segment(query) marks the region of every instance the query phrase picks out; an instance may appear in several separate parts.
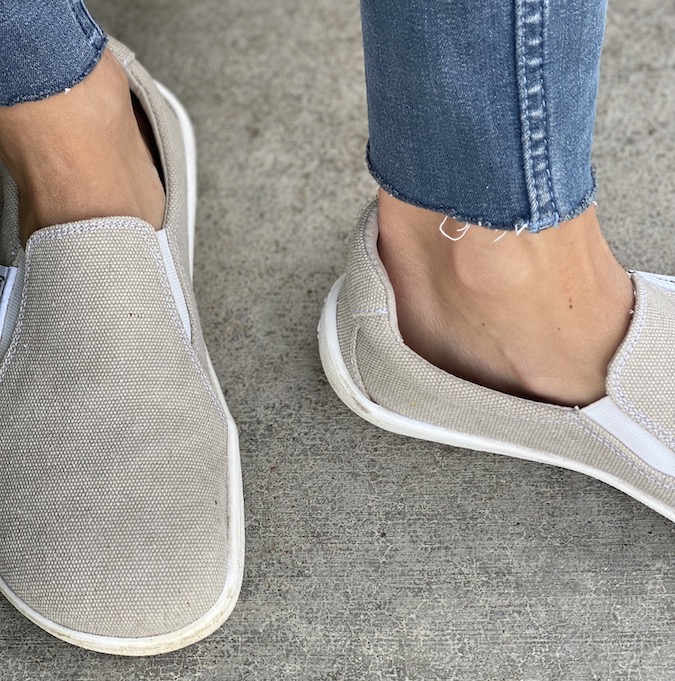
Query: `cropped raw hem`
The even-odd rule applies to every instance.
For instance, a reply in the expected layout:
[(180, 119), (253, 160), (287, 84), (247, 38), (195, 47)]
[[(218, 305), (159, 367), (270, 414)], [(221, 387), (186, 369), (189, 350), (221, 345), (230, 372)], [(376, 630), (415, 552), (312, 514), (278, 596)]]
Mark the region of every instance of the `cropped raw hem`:
[(83, 66), (83, 70), (75, 75), (69, 78), (53, 82), (42, 90), (36, 91), (18, 96), (10, 101), (0, 100), (0, 106), (9, 106), (20, 103), (43, 100), (60, 93), (64, 92), (78, 84), (90, 74), (98, 64), (107, 45), (107, 37), (103, 42), (98, 52)]
[(398, 189), (387, 180), (374, 166), (368, 152), (366, 158), (368, 168), (372, 176), (381, 188), (393, 197), (411, 205), (440, 213), (460, 222), (500, 231), (508, 231), (538, 233), (548, 228), (559, 226), (563, 223), (579, 216), (591, 207), (595, 202), (597, 191), (597, 181), (595, 168), (591, 166), (590, 172), (592, 187), (577, 204), (574, 208), (554, 222), (540, 223), (532, 222), (526, 218), (519, 219), (511, 223), (506, 223), (494, 220), (485, 215), (479, 215), (464, 211), (456, 207), (432, 203), (412, 196)]
[(24, 0), (11, 0), (2, 4), (0, 11), (0, 106), (11, 106), (19, 103), (42, 100), (65, 91), (75, 86), (91, 73), (100, 60), (107, 44), (107, 36), (93, 19), (81, 0), (53, 0), (47, 3), (29, 3)]
[(593, 202), (595, 181), (590, 168), (606, 0), (567, 0), (557, 3), (546, 0), (514, 0), (510, 2), (432, 2), (428, 0), (361, 0), (369, 126), (368, 162), (372, 174), (384, 189), (409, 203), (441, 212), (462, 221), (501, 230), (525, 230), (535, 233), (579, 215)]

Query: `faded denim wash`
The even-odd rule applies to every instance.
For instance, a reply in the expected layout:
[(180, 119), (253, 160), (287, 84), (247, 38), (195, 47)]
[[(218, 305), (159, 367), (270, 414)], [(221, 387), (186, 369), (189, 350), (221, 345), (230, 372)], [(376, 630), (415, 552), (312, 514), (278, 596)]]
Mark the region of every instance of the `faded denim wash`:
[(501, 229), (525, 229), (536, 232), (582, 213), (591, 204), (596, 189), (591, 159), (601, 49), (604, 33), (607, 0), (361, 0), (369, 119), (368, 163), (374, 177), (387, 192), (409, 203), (444, 213), (465, 222)]
[(67, 89), (81, 81), (98, 63), (106, 44), (106, 37), (80, 0), (0, 0), (0, 105), (7, 106), (21, 102), (39, 100)]
[[(607, 0), (361, 0), (370, 134), (367, 163), (382, 188), (410, 203), (438, 211), (463, 221), (501, 229), (526, 229), (535, 232), (582, 213), (592, 202), (596, 186), (590, 162), (601, 53)], [(72, 87), (95, 68), (107, 40), (80, 0), (0, 0), (0, 106), (40, 99)]]

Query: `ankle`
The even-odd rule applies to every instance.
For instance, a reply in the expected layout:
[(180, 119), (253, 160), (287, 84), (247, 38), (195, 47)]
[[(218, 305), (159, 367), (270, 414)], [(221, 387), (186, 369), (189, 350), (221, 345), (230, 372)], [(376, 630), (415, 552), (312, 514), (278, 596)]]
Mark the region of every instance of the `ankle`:
[(41, 101), (24, 103), (0, 110), (0, 159), (18, 184), (21, 201), (20, 221), (23, 243), (36, 229), (53, 224), (113, 215), (128, 215), (146, 220), (157, 229), (161, 227), (164, 208), (164, 191), (151, 155), (141, 136), (132, 105), (128, 83), (124, 71), (112, 54), (106, 51), (94, 71), (69, 91)]
[(594, 207), (559, 227), (545, 230), (539, 234), (507, 232), (466, 225), (435, 212), (402, 203), (380, 190), (379, 219), (380, 233), (378, 247), (383, 261), (392, 265), (396, 277), (402, 276), (404, 269), (418, 284), (425, 280), (432, 286), (440, 276), (448, 288), (479, 296), (524, 292), (555, 281), (562, 290), (587, 288), (591, 290), (615, 288), (618, 279), (624, 284), (625, 273), (614, 257), (602, 234)]
[(444, 216), (403, 204), (381, 193), (379, 252), (394, 289), (401, 335), (412, 349), (438, 367), (471, 381), (506, 392), (563, 404), (586, 404), (602, 396), (607, 365), (626, 332), (633, 300), (631, 283), (604, 240), (593, 209), (559, 227), (538, 234), (497, 232), (474, 226), (465, 231), (461, 223), (447, 219), (443, 231), (460, 239), (451, 241), (438, 230)]

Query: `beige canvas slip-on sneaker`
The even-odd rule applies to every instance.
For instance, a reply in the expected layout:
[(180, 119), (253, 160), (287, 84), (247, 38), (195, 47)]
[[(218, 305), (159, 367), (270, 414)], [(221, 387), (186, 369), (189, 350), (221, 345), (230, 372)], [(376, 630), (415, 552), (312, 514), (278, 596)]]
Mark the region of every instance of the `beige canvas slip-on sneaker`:
[(243, 575), (244, 545), (243, 500), (237, 433), (204, 344), (191, 283), (196, 196), (195, 145), (187, 113), (173, 95), (155, 83), (124, 46), (112, 39), (109, 46), (127, 73), (130, 85), (150, 120), (160, 152), (166, 192), (164, 229), (156, 232), (142, 220), (122, 216), (88, 220), (41, 229), (31, 237), (24, 252), (18, 241), (18, 197), (15, 185), (5, 172), (0, 258), (0, 591), (20, 612), (52, 635), (81, 647), (118, 655), (150, 655), (178, 649), (209, 635), (227, 619), (237, 601)]
[(628, 333), (609, 366), (606, 397), (584, 408), (561, 407), (512, 396), (459, 379), (430, 364), (406, 346), (398, 329), (394, 293), (377, 251), (377, 201), (368, 206), (354, 231), (346, 274), (337, 281), (325, 302), (318, 330), (321, 361), (329, 382), (342, 401), (362, 418), (384, 429), (404, 435), (470, 449), (491, 452), (554, 465), (584, 473), (618, 488), (671, 520), (675, 520), (675, 278), (637, 272), (631, 273), (636, 295), (635, 308)]

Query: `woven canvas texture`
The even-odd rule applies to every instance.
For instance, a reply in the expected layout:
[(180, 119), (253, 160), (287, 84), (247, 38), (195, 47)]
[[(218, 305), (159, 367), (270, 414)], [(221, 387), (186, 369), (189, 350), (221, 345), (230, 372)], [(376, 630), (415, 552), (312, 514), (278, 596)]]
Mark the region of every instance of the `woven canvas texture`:
[(22, 311), (11, 346), (0, 368), (0, 536), (0, 575), (21, 599), (44, 616), (73, 629), (110, 636), (142, 636), (168, 632), (194, 621), (210, 608), (222, 592), (227, 566), (227, 428), (222, 408), (180, 324), (164, 271), (155, 235), (143, 222), (126, 219), (95, 220), (44, 230), (31, 240), (26, 256), (26, 276)]
[(192, 291), (191, 278), (189, 272), (189, 251), (187, 225), (187, 200), (186, 163), (180, 126), (172, 110), (167, 104), (150, 75), (136, 59), (132, 51), (114, 38), (109, 38), (109, 47), (123, 66), (127, 74), (132, 92), (138, 97), (151, 124), (160, 153), (165, 180), (166, 198), (165, 228), (181, 286), (185, 295), (192, 329), (192, 344), (205, 365), (207, 355), (197, 308)]
[(0, 165), (0, 180), (2, 187), (0, 194), (0, 265), (9, 266), (13, 265), (20, 246), (18, 224), (19, 226), (19, 203), (18, 190), (13, 180), (9, 175), (4, 166)]
[[(131, 85), (151, 120), (162, 158), (167, 194), (165, 228), (190, 315), (193, 339), (187, 337), (176, 310), (155, 234), (145, 222), (128, 218), (98, 219), (40, 230), (28, 243), (21, 313), (10, 346), (0, 365), (0, 576), (20, 599), (47, 619), (78, 631), (107, 636), (142, 637), (175, 631), (203, 616), (223, 592), (228, 562), (227, 420), (206, 371), (206, 356), (188, 272), (186, 172), (181, 131), (177, 121), (151, 79), (125, 47), (111, 39), (111, 47), (127, 71)], [(5, 258), (15, 249), (18, 231), (18, 202), (15, 184), (6, 176), (0, 248)]]
[[(675, 505), (675, 480), (650, 468), (617, 440), (598, 427), (580, 411), (514, 397), (461, 380), (428, 363), (405, 345), (398, 330), (393, 291), (377, 254), (377, 208), (375, 202), (366, 211), (353, 234), (350, 258), (342, 293), (338, 300), (338, 333), (344, 360), (356, 384), (364, 387), (370, 399), (393, 412), (430, 424), (469, 434), (514, 444), (553, 454), (600, 469), (643, 490), (651, 496), (671, 506)], [(663, 302), (653, 301), (657, 308)]]
[(664, 289), (637, 274), (633, 276), (636, 295), (635, 313), (627, 335), (610, 367), (609, 393), (616, 404), (627, 414), (670, 448), (675, 450), (675, 396), (672, 390), (672, 379), (675, 368), (675, 293)]

